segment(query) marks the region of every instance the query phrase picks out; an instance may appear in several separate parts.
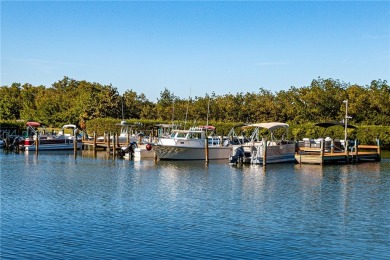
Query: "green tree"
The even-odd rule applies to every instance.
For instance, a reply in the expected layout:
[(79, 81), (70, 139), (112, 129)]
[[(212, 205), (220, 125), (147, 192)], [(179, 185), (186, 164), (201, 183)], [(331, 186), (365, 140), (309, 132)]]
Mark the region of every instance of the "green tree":
[(21, 85), (20, 83), (13, 83), (10, 87), (4, 86), (0, 87), (0, 119), (3, 120), (8, 120), (19, 119), (20, 117), (20, 110), (22, 105), (20, 97)]
[(157, 99), (156, 110), (156, 118), (158, 118), (164, 120), (172, 120), (173, 116), (174, 116), (175, 102), (177, 98), (177, 97), (166, 88), (165, 87), (164, 91), (160, 92), (160, 98)]

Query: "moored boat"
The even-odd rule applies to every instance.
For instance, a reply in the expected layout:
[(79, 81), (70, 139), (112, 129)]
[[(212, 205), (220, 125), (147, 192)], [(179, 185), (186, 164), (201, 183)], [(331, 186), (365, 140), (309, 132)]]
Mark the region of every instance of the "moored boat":
[[(120, 133), (117, 138), (118, 138), (118, 142), (121, 144), (129, 144), (135, 142), (140, 143), (138, 142), (143, 142), (144, 133), (140, 132), (134, 131), (133, 127), (138, 126), (127, 123), (126, 121), (122, 121), (119, 123), (115, 125), (120, 126)], [(105, 142), (106, 137), (102, 136), (98, 136), (100, 137), (97, 137), (97, 142)], [(110, 136), (111, 142), (113, 141), (114, 136)]]
[[(71, 150), (75, 149), (75, 141), (76, 143), (76, 149), (81, 149), (82, 145), (81, 138), (77, 137), (78, 130), (76, 125), (70, 124), (64, 125), (61, 130), (57, 135), (49, 133), (49, 132), (43, 129), (38, 130), (41, 126), (41, 124), (37, 122), (27, 122), (27, 130), (25, 133), (25, 138), (20, 144), (20, 149), (27, 151), (34, 151), (38, 148), (39, 151), (56, 150)], [(70, 129), (71, 133), (65, 133), (65, 129)]]
[(157, 144), (153, 148), (158, 159), (163, 160), (206, 160), (206, 155), (208, 160), (228, 159), (232, 152), (232, 147), (227, 139), (224, 141), (222, 137), (212, 135), (208, 136), (207, 131), (215, 131), (215, 127), (209, 126), (202, 126), (198, 127), (193, 127), (187, 130), (172, 130), (170, 137), (164, 137), (159, 139)]
[[(241, 144), (233, 145), (233, 153), (229, 158), (229, 163), (232, 164), (242, 163), (259, 164), (290, 162), (295, 162), (295, 143), (284, 138), (287, 134), (289, 125), (285, 123), (275, 122), (271, 122), (269, 123), (257, 123), (244, 126), (245, 129), (254, 128), (254, 129), (249, 140)], [(268, 130), (270, 138), (268, 139), (259, 135), (262, 128)], [(275, 131), (280, 131), (281, 139), (275, 138)]]

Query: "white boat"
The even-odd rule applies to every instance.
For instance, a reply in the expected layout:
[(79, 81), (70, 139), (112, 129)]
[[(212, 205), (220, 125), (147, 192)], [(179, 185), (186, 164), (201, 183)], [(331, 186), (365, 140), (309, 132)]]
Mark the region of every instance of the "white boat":
[[(258, 123), (245, 126), (245, 128), (254, 128), (251, 136), (249, 139), (250, 141), (237, 145), (233, 145), (233, 153), (228, 162), (232, 164), (240, 163), (263, 164), (289, 162), (295, 162), (295, 143), (292, 141), (285, 140), (284, 136), (287, 135), (289, 125), (284, 123), (276, 122), (269, 123)], [(261, 129), (267, 129), (271, 138), (269, 139), (260, 136)], [(275, 139), (275, 131), (277, 131), (279, 136), (280, 134), (282, 139)]]
[[(141, 143), (145, 141), (143, 137), (144, 137), (144, 134), (133, 131), (133, 126), (137, 126), (136, 125), (132, 125), (128, 123), (125, 121), (121, 121), (121, 123), (115, 125), (120, 126), (120, 133), (118, 137), (118, 140), (120, 144), (129, 144), (134, 142), (138, 143), (141, 142)], [(101, 137), (97, 137), (97, 142), (102, 142), (106, 141), (104, 136), (99, 136)], [(113, 136), (110, 137), (112, 143), (113, 139)]]
[[(21, 142), (20, 147), (21, 150), (30, 151), (36, 151), (38, 141), (38, 151), (57, 150), (74, 150), (74, 142), (76, 139), (76, 145), (77, 149), (81, 149), (82, 145), (81, 138), (77, 137), (78, 130), (76, 125), (70, 124), (64, 125), (58, 135), (51, 134), (44, 131), (36, 129), (42, 125), (37, 122), (27, 122), (27, 130), (25, 139)], [(66, 129), (71, 129), (71, 134), (65, 132)]]
[[(206, 131), (210, 130), (212, 131), (216, 129), (210, 125), (206, 127), (193, 127), (187, 130), (172, 130), (170, 137), (164, 137), (159, 139), (157, 144), (153, 148), (158, 159), (163, 160), (206, 160), (206, 153), (208, 153), (208, 160), (224, 159), (228, 159), (232, 152), (232, 147), (228, 141), (224, 142), (221, 137), (215, 136), (208, 136)], [(207, 139), (207, 145), (205, 144)]]
[(134, 159), (155, 158), (155, 152), (152, 145), (151, 144), (147, 144), (145, 145), (141, 145), (134, 149)]
[(148, 144), (144, 144), (138, 145), (135, 143), (131, 143), (130, 145), (126, 147), (122, 147), (122, 152), (118, 155), (122, 156), (127, 159), (132, 158), (136, 160), (139, 160), (147, 158), (155, 158), (155, 153), (153, 147), (153, 145), (149, 143)]

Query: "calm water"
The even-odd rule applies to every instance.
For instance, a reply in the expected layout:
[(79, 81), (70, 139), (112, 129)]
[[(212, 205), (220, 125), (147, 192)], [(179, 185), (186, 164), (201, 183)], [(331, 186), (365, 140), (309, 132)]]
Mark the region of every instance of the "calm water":
[(233, 167), (224, 162), (210, 162), (207, 167), (204, 162), (168, 162), (111, 160), (103, 152), (97, 159), (85, 152), (75, 159), (72, 153), (42, 153), (37, 157), (33, 154), (6, 154), (0, 151), (1, 170), (1, 259), (140, 259), (259, 259), (268, 258), (289, 259), (293, 258), (316, 259), (389, 259), (390, 239), (390, 159), (384, 159), (379, 163), (368, 163), (357, 165), (319, 166), (285, 164), (277, 165)]

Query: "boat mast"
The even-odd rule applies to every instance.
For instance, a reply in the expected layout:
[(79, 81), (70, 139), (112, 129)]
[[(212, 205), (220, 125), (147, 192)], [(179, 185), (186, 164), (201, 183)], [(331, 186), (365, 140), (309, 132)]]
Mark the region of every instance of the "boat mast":
[(172, 127), (174, 124), (174, 106), (175, 100), (173, 100), (172, 111)]
[(187, 104), (187, 106), (185, 118), (185, 122), (184, 129), (186, 129), (187, 116), (188, 116), (189, 105), (191, 94), (191, 87), (190, 89), (190, 93), (189, 98)]
[(345, 124), (344, 143), (345, 149), (347, 146), (347, 129), (348, 113), (348, 99), (347, 99), (342, 102), (346, 104), (345, 117), (344, 122)]
[(207, 122), (206, 126), (208, 127), (209, 123), (208, 124), (209, 118), (209, 110), (210, 102), (210, 98), (208, 95), (208, 100), (207, 115)]
[(124, 110), (123, 99), (123, 95), (121, 99), (122, 101), (122, 122), (124, 119)]

